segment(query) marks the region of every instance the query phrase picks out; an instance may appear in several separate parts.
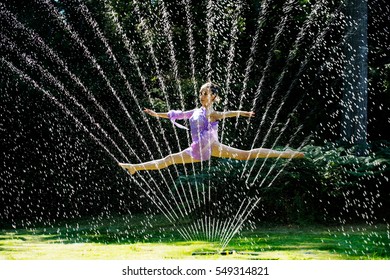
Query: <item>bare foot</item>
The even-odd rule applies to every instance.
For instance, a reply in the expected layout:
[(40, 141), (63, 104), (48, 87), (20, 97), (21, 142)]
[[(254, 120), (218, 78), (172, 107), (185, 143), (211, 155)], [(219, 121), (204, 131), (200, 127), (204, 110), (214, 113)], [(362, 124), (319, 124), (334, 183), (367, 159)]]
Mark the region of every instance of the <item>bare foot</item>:
[(125, 163), (119, 163), (119, 164), (122, 168), (126, 170), (132, 175), (134, 175), (137, 171), (135, 167), (131, 164)]

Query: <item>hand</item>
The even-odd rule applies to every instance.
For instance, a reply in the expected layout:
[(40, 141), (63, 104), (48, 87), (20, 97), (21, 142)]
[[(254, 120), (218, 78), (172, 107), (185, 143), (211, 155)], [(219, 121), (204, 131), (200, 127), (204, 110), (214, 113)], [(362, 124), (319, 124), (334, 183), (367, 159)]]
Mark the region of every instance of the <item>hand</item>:
[(157, 117), (158, 116), (156, 112), (152, 110), (146, 108), (145, 107), (144, 112), (154, 117)]
[(241, 116), (245, 117), (249, 117), (250, 118), (255, 116), (255, 112), (251, 111), (243, 111), (242, 113), (241, 111)]

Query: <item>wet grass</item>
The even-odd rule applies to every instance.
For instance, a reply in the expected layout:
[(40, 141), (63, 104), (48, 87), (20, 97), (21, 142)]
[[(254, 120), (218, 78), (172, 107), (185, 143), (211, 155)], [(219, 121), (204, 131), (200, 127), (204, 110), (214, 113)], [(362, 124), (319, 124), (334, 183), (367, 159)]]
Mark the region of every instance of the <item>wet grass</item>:
[(327, 227), (323, 226), (260, 226), (253, 230), (245, 230), (234, 237), (222, 253), (218, 242), (196, 241), (184, 241), (171, 225), (158, 218), (146, 223), (143, 216), (136, 217), (120, 217), (96, 221), (86, 220), (54, 226), (29, 229), (13, 229), (0, 231), (0, 259), (13, 260), (62, 259), (73, 260), (90, 259), (94, 260), (107, 259), (113, 260), (128, 259), (274, 259), (293, 260), (328, 259), (332, 260), (343, 259), (390, 259), (390, 233), (387, 225), (356, 225)]

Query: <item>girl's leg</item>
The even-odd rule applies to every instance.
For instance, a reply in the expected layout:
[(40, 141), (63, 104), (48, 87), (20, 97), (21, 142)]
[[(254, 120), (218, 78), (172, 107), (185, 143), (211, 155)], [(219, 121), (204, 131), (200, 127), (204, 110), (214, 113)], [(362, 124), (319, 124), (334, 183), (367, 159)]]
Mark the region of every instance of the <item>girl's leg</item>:
[(246, 160), (258, 158), (303, 158), (304, 154), (300, 152), (290, 151), (292, 150), (281, 151), (271, 150), (273, 149), (258, 148), (250, 150), (243, 150), (235, 148), (230, 147), (226, 145), (219, 143), (215, 143), (212, 147), (212, 156), (226, 158), (231, 158), (239, 160)]
[(193, 158), (188, 154), (184, 151), (181, 152), (169, 155), (164, 158), (147, 162), (138, 164), (119, 163), (120, 166), (125, 169), (129, 171), (132, 175), (138, 171), (141, 170), (157, 170), (168, 167), (169, 166), (173, 164), (182, 164), (196, 162), (201, 162), (198, 160), (193, 159)]

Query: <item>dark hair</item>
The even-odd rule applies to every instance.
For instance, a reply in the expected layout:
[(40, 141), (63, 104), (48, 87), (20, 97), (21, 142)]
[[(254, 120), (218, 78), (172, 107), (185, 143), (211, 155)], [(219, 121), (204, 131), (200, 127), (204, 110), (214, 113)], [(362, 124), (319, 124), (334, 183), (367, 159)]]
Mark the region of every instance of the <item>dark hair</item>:
[(218, 95), (220, 91), (220, 87), (214, 84), (211, 84), (210, 86), (210, 90), (211, 90), (213, 94)]
[(211, 92), (216, 95), (220, 94), (221, 91), (219, 86), (211, 82), (208, 82), (203, 85), (202, 86), (200, 90), (201, 91), (205, 88), (210, 88)]
[(199, 93), (200, 91), (201, 93), (204, 89), (209, 88), (213, 94), (217, 96), (215, 101), (218, 103), (219, 103), (220, 99), (221, 89), (218, 85), (211, 82), (208, 82), (201, 86)]

